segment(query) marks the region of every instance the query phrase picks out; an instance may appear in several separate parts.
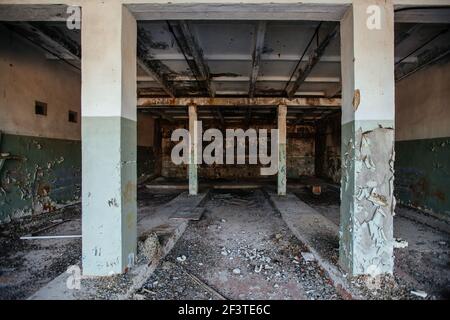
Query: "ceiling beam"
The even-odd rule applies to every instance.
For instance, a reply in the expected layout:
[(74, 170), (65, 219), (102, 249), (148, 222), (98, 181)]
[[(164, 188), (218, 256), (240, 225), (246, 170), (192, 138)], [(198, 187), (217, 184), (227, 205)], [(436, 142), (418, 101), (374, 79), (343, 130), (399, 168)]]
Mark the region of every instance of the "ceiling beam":
[(307, 1), (296, 3), (249, 3), (245, 1), (238, 3), (206, 3), (207, 1), (192, 2), (188, 4), (168, 3), (152, 3), (130, 4), (126, 6), (133, 14), (137, 20), (178, 20), (182, 19), (191, 20), (251, 20), (255, 21), (262, 20), (302, 20), (325, 21), (340, 21), (351, 4), (350, 0), (326, 0), (324, 5), (317, 4), (317, 0)]
[(186, 21), (183, 20), (178, 23), (181, 34), (182, 39), (184, 44), (188, 48), (180, 48), (181, 50), (189, 52), (195, 64), (195, 68), (192, 68), (195, 76), (197, 80), (203, 82), (209, 96), (214, 97), (215, 93), (211, 83), (211, 78), (208, 66), (206, 64), (203, 57), (203, 53), (196, 40), (191, 30), (190, 24)]
[(16, 33), (50, 53), (54, 55), (61, 60), (65, 60), (66, 58), (80, 62), (81, 58), (81, 49), (80, 45), (73, 41), (70, 41), (59, 34), (57, 36), (57, 31), (39, 25), (35, 23), (33, 24), (25, 22), (19, 23), (5, 23), (5, 26), (12, 31)]
[(414, 7), (416, 6), (396, 8), (395, 13), (395, 23), (431, 23), (450, 24), (450, 7), (447, 2), (445, 5), (446, 7), (433, 8), (433, 6), (429, 6), (428, 3), (422, 3), (428, 5), (425, 7)]
[(172, 85), (165, 79), (164, 75), (161, 74), (157, 72), (155, 67), (153, 66), (151, 62), (142, 58), (138, 56), (137, 59), (137, 63), (140, 68), (146, 73), (153, 78), (153, 80), (157, 82), (162, 88), (166, 94), (173, 98), (175, 97), (175, 91)]
[(319, 62), (321, 57), (325, 51), (325, 50), (333, 38), (334, 39), (339, 32), (340, 25), (338, 23), (329, 34), (323, 39), (316, 49), (315, 48), (310, 56), (309, 54), (309, 60), (304, 68), (300, 67), (296, 75), (296, 79), (293, 83), (289, 85), (286, 91), (288, 97), (291, 98), (293, 97), (300, 86), (311, 72), (315, 65)]
[(137, 64), (141, 69), (155, 80), (170, 97), (175, 98), (175, 90), (172, 84), (168, 81), (166, 76), (162, 73), (160, 65), (163, 64), (159, 61), (155, 60), (151, 60), (147, 57), (151, 56), (150, 51), (148, 45), (152, 41), (146, 35), (144, 30), (138, 28), (137, 37)]
[(254, 97), (254, 94), (260, 66), (261, 56), (263, 49), (264, 45), (264, 41), (266, 30), (266, 21), (259, 21), (257, 25), (256, 31), (254, 39), (254, 48), (252, 58), (252, 68), (249, 87), (249, 97), (252, 98)]
[(402, 32), (396, 37), (395, 38), (395, 46), (399, 45), (401, 43), (408, 38), (414, 33), (420, 29), (423, 25), (419, 24), (414, 24), (406, 30)]
[(255, 98), (226, 98), (218, 97), (214, 98), (206, 97), (201, 97), (197, 98), (139, 98), (137, 104), (138, 108), (166, 107), (186, 106), (190, 104), (194, 104), (201, 108), (202, 106), (209, 107), (273, 107), (281, 104), (286, 105), (289, 107), (326, 107), (339, 109), (341, 106), (341, 99), (337, 98), (332, 99), (324, 98), (294, 98), (290, 99), (286, 98), (279, 98), (269, 97), (265, 98), (261, 97)]
[[(247, 82), (251, 80), (251, 78), (246, 76), (212, 76), (211, 79), (213, 81), (228, 82)], [(340, 77), (307, 77), (304, 82), (318, 83), (331, 83), (340, 82)], [(290, 78), (285, 76), (261, 76), (256, 79), (260, 82), (284, 82), (289, 81)], [(195, 77), (180, 75), (178, 76), (171, 77), (171, 81), (196, 81)], [(137, 81), (150, 81), (148, 82), (154, 81), (152, 77), (146, 76), (138, 76)]]
[(325, 91), (325, 97), (328, 98), (333, 98), (341, 92), (342, 86), (342, 84), (340, 83), (334, 83), (328, 87)]
[(445, 58), (450, 58), (450, 45), (446, 45), (445, 48), (438, 48), (441, 50), (435, 50), (430, 54), (423, 58), (421, 60), (417, 65), (417, 66), (411, 69), (407, 70), (402, 70), (401, 68), (397, 68), (396, 72), (395, 81), (399, 81), (413, 74), (418, 71), (439, 61)]

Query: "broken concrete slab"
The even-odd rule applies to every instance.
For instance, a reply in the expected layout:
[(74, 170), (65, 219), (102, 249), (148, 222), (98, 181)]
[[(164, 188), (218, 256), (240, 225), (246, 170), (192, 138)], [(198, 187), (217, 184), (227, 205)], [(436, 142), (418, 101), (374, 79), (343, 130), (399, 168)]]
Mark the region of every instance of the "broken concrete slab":
[(184, 210), (178, 211), (169, 218), (171, 219), (177, 219), (192, 220), (196, 221), (200, 220), (205, 210), (205, 208), (204, 208), (198, 207), (200, 208), (195, 208), (191, 210)]
[[(194, 210), (198, 206), (205, 200), (208, 194), (208, 191), (193, 195), (189, 195), (187, 191), (180, 194), (172, 200), (166, 204), (157, 209), (157, 212), (148, 214), (145, 210), (142, 210), (143, 217), (138, 221), (138, 234), (151, 230), (156, 227), (158, 227), (167, 223), (167, 221), (164, 222), (160, 221), (170, 217), (177, 212)], [(155, 215), (163, 218), (159, 220), (155, 219)], [(171, 224), (169, 221), (169, 225)]]

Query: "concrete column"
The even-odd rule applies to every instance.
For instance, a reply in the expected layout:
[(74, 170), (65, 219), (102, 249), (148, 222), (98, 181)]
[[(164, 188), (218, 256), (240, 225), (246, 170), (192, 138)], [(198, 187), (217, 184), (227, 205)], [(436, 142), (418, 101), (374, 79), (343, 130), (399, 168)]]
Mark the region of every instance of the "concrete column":
[(199, 149), (198, 140), (198, 136), (199, 132), (196, 124), (197, 120), (197, 107), (194, 105), (188, 105), (189, 121), (189, 131), (190, 135), (189, 150), (189, 168), (188, 172), (189, 176), (189, 195), (197, 195), (198, 191), (198, 176), (197, 172), (198, 154), (198, 147)]
[(341, 49), (343, 90), (342, 95), (342, 160), (340, 238), (340, 264), (350, 275), (371, 274), (369, 275), (388, 274), (393, 273), (393, 219), (395, 204), (393, 193), (394, 165), (394, 117), (395, 113), (394, 98), (394, 14), (392, 0), (356, 0), (341, 22)]
[(287, 105), (279, 105), (278, 108), (278, 154), (279, 152), (278, 159), (278, 195), (286, 195), (286, 125)]
[(84, 275), (101, 276), (122, 273), (133, 265), (137, 245), (136, 226), (137, 207), (136, 202), (136, 34), (136, 21), (129, 11), (119, 3), (107, 1), (91, 1), (83, 5), (82, 40), (82, 220), (82, 266)]

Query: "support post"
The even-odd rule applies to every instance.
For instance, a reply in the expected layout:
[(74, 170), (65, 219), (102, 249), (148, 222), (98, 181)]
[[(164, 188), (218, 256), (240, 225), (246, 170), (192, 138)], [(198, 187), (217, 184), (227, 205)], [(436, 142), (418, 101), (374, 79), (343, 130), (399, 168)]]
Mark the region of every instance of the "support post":
[(119, 3), (92, 1), (83, 6), (82, 41), (83, 52), (82, 57), (82, 266), (84, 275), (95, 276), (104, 276), (122, 273), (133, 266), (136, 253), (137, 238), (136, 169), (136, 47), (136, 21), (126, 7)]
[(279, 152), (278, 161), (278, 195), (285, 196), (286, 194), (286, 125), (287, 105), (279, 105), (278, 108), (278, 154)]
[(189, 166), (188, 170), (189, 178), (189, 195), (197, 195), (198, 191), (198, 176), (197, 172), (198, 154), (198, 147), (199, 149), (198, 140), (198, 133), (199, 135), (197, 124), (197, 109), (196, 105), (188, 105), (189, 121), (189, 132), (190, 136), (189, 145)]
[(391, 0), (355, 0), (341, 22), (341, 47), (343, 88), (342, 93), (342, 136), (341, 149), (342, 159), (340, 237), (340, 251), (339, 264), (352, 276), (367, 274), (372, 275), (393, 274), (393, 219), (395, 204), (393, 193), (394, 165), (394, 117), (395, 113), (394, 98), (394, 8)]

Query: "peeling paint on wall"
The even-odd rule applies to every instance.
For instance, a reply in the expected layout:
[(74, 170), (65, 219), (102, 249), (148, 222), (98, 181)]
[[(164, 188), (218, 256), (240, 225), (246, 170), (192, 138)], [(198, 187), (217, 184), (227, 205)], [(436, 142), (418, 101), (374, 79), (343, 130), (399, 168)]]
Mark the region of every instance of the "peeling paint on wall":
[(3, 134), (0, 146), (1, 153), (7, 152), (19, 158), (6, 161), (0, 173), (0, 221), (7, 222), (12, 219), (43, 212), (51, 212), (62, 206), (78, 201), (80, 197), (81, 167), (81, 143), (77, 141), (44, 138)]
[(381, 274), (393, 272), (393, 218), (395, 206), (395, 199), (393, 195), (394, 167), (395, 154), (394, 149), (394, 130), (390, 127), (377, 126), (359, 121), (343, 125), (343, 138), (342, 153), (343, 157), (341, 187), (341, 214), (340, 233), (341, 237), (340, 252), (340, 264), (353, 275), (366, 274)]

